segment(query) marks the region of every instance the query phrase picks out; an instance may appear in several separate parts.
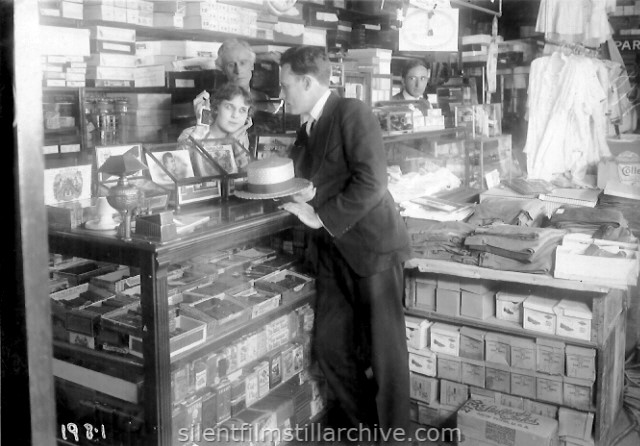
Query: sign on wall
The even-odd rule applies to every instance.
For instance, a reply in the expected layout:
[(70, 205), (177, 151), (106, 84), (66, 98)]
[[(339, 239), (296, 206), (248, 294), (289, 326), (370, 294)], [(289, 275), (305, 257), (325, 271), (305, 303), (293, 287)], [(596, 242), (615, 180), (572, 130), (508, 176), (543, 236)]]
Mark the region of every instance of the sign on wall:
[(408, 8), (401, 27), (399, 31), (399, 51), (458, 51), (458, 42), (459, 10), (451, 8), (437, 8), (428, 10), (416, 8)]

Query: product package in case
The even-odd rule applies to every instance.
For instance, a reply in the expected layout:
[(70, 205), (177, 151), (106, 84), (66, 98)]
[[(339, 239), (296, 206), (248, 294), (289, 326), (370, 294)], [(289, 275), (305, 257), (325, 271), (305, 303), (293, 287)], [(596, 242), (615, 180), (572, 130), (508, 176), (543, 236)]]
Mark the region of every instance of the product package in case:
[(250, 309), (251, 313), (251, 319), (256, 318), (269, 312), (275, 309), (280, 305), (281, 295), (267, 290), (256, 289), (255, 287), (251, 287), (232, 294), (230, 295), (235, 301), (239, 302), (246, 307)]
[(273, 273), (255, 281), (254, 285), (257, 289), (261, 289), (281, 294), (283, 302), (288, 301), (302, 295), (306, 291), (313, 289), (315, 286), (315, 282), (313, 278), (304, 275), (287, 269)]

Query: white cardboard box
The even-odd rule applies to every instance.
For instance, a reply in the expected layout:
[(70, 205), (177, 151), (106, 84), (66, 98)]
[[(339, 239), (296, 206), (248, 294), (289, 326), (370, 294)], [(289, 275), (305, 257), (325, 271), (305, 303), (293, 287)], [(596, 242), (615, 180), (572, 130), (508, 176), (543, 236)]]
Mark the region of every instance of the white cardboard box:
[[(477, 445), (481, 444), (494, 445), (504, 445), (508, 444), (520, 446), (555, 446), (558, 441), (558, 421), (550, 418), (513, 408), (496, 404), (490, 405), (480, 400), (470, 399), (459, 410), (457, 416), (457, 425), (465, 439), (462, 445)], [(509, 443), (504, 441), (510, 439)]]
[(536, 399), (554, 404), (563, 405), (563, 381), (562, 376), (556, 376), (539, 373), (536, 378)]
[(409, 349), (409, 367), (410, 371), (418, 373), (427, 376), (435, 377), (437, 372), (437, 359), (436, 354), (427, 348), (417, 350)]
[(462, 326), (460, 329), (460, 343), (459, 356), (470, 359), (484, 361), (485, 355), (485, 339), (487, 332), (483, 330), (474, 329), (467, 326)]
[(405, 330), (408, 347), (418, 350), (425, 348), (429, 346), (429, 327), (433, 324), (424, 318), (407, 315), (405, 317)]
[(496, 294), (496, 312), (495, 314), (497, 319), (515, 322), (522, 325), (523, 309), (523, 302), (529, 296), (523, 294), (521, 295), (503, 291), (498, 291)]
[(529, 398), (536, 398), (536, 378), (533, 371), (530, 371), (511, 368), (511, 394)]
[(449, 380), (458, 382), (462, 381), (461, 361), (459, 357), (442, 354), (437, 354), (437, 378), (445, 378)]
[(472, 360), (474, 359), (461, 358), (461, 365), (462, 383), (483, 388), (485, 387), (485, 363), (482, 361)]
[(509, 367), (501, 365), (487, 363), (485, 370), (485, 384), (486, 388), (499, 392), (510, 393), (511, 379), (511, 372)]
[(584, 380), (577, 378), (570, 378), (565, 376), (563, 379), (563, 396), (564, 404), (571, 407), (579, 409), (588, 410), (592, 407), (594, 384), (594, 382), (589, 380)]
[(567, 345), (565, 349), (566, 357), (566, 373), (567, 377), (586, 379), (591, 381), (595, 380), (595, 361), (596, 353), (595, 349)]
[(459, 356), (460, 340), (460, 332), (458, 326), (438, 322), (431, 325), (430, 334), (431, 332), (431, 342), (430, 346), (431, 350), (437, 353), (442, 353), (453, 356)]
[(524, 310), (523, 315), (523, 327), (526, 329), (540, 332), (548, 334), (555, 334), (556, 320), (556, 316), (553, 309), (558, 300), (531, 295), (523, 303)]
[(564, 436), (568, 436), (584, 440), (590, 440), (593, 425), (594, 417), (593, 413), (577, 411), (569, 408), (561, 407), (558, 412), (559, 428), (559, 435)]
[(536, 364), (536, 345), (534, 341), (526, 338), (513, 337), (510, 339), (511, 353), (511, 362), (512, 366), (526, 370), (535, 370)]
[(536, 341), (536, 371), (552, 375), (563, 375), (565, 369), (564, 365), (565, 355), (565, 343), (561, 341), (549, 340), (551, 339), (538, 338)]
[(553, 309), (556, 316), (556, 334), (558, 335), (570, 337), (589, 341), (591, 337), (591, 332), (592, 312), (588, 305), (584, 302), (580, 302), (566, 299), (562, 299), (559, 303), (555, 305)]
[(485, 362), (508, 366), (511, 364), (511, 359), (510, 355), (511, 347), (510, 342), (511, 340), (509, 336), (493, 332), (486, 333), (485, 342)]
[(638, 250), (621, 249), (627, 257), (603, 257), (584, 255), (588, 245), (580, 246), (565, 246), (564, 241), (562, 245), (556, 247), (554, 277), (595, 283), (625, 285), (636, 285), (639, 269)]

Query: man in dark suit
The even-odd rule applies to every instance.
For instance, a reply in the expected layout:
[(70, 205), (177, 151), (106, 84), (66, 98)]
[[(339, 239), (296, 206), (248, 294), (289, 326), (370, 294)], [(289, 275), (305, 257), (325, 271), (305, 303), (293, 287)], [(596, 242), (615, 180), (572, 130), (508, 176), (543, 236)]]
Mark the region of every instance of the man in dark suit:
[(386, 159), (380, 127), (370, 109), (359, 100), (340, 98), (329, 90), (330, 64), (323, 49), (312, 47), (293, 47), (282, 55), (280, 76), (282, 96), (291, 113), (300, 114), (304, 123), (297, 142), (307, 141), (293, 156), (297, 175), (311, 180), (314, 188), (295, 197), (293, 202), (283, 204), (283, 208), (296, 215), (311, 231), (311, 244), (315, 249), (317, 296), (313, 348), (329, 386), (331, 414), (340, 414), (331, 420), (345, 426), (403, 430), (408, 436), (409, 420), (409, 380), (407, 350), (402, 300), (403, 292), (403, 262), (409, 256), (409, 241), (405, 226), (387, 189)]

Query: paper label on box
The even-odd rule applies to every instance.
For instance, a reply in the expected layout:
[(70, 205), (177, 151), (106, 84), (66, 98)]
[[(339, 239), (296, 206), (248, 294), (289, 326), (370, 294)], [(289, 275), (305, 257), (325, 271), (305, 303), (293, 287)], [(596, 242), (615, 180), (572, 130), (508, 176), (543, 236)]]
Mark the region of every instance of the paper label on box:
[(535, 357), (535, 346), (533, 343), (531, 347), (511, 346), (511, 362), (513, 366), (518, 368), (530, 370), (534, 370), (536, 365)]
[(436, 356), (431, 352), (430, 356), (425, 356), (419, 355), (415, 353), (409, 353), (409, 370), (428, 376), (436, 376)]
[(558, 404), (563, 404), (563, 392), (561, 379), (556, 379), (538, 376), (536, 380), (536, 389), (537, 399)]
[(481, 364), (477, 364), (467, 361), (463, 360), (461, 361), (462, 375), (462, 382), (466, 384), (482, 387), (486, 386), (485, 385), (485, 366)]
[(509, 366), (511, 361), (510, 354), (510, 345), (506, 342), (503, 343), (501, 339), (490, 339), (489, 334), (485, 340), (485, 359), (487, 362), (505, 365)]
[(508, 371), (490, 367), (485, 367), (485, 384), (488, 389), (494, 390), (499, 392), (503, 392), (510, 393), (510, 383), (511, 379), (510, 372)]
[(460, 350), (460, 356), (466, 358), (477, 360), (484, 360), (484, 350), (485, 348), (483, 339), (477, 339), (467, 336), (463, 333), (461, 333)]
[(523, 326), (525, 329), (542, 332), (550, 334), (555, 334), (556, 317), (555, 314), (542, 312), (527, 308), (524, 308)]
[(538, 371), (554, 375), (562, 375), (564, 372), (564, 352), (558, 349), (545, 347), (547, 346), (537, 345), (537, 369)]
[(582, 355), (577, 353), (574, 354), (567, 352), (566, 357), (566, 370), (567, 376), (571, 377), (591, 380), (595, 379), (595, 355), (593, 356)]
[(521, 396), (525, 397), (534, 398), (536, 397), (536, 381), (535, 377), (531, 375), (523, 374), (512, 371), (511, 376), (511, 393)]

